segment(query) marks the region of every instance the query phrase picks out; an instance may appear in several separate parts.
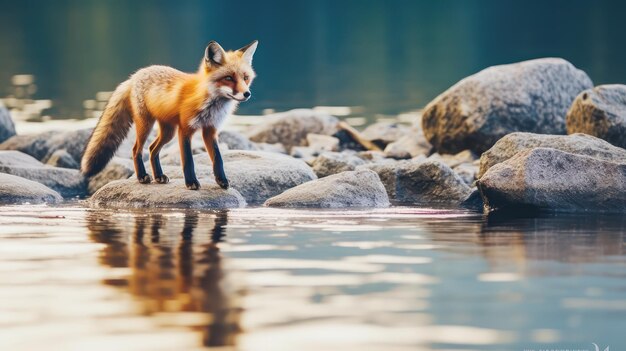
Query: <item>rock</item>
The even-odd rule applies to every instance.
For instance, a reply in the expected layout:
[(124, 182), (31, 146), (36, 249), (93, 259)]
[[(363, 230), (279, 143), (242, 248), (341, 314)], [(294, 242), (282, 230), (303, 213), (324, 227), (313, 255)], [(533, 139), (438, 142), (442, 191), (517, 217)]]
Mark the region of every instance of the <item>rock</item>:
[(470, 163), (474, 162), (477, 158), (475, 154), (469, 150), (464, 150), (454, 155), (444, 154), (435, 153), (428, 157), (428, 159), (433, 160), (437, 160), (444, 163), (450, 167), (453, 168), (461, 164), (466, 163)]
[(79, 164), (67, 151), (63, 149), (55, 150), (48, 159), (46, 163), (48, 165), (55, 167), (67, 168), (72, 169), (79, 169)]
[(406, 135), (400, 138), (396, 141), (390, 143), (385, 147), (384, 152), (388, 157), (398, 159), (407, 159), (421, 155), (428, 155), (433, 146), (428, 141), (420, 130), (410, 135)]
[(319, 179), (320, 178), (346, 171), (352, 171), (358, 166), (366, 163), (364, 160), (352, 153), (346, 151), (341, 153), (335, 152), (325, 152), (319, 155), (312, 163), (313, 170)]
[(96, 208), (180, 208), (213, 209), (237, 208), (246, 206), (244, 198), (234, 189), (223, 190), (216, 184), (204, 184), (200, 190), (195, 191), (186, 189), (183, 179), (173, 179), (169, 184), (141, 184), (133, 179), (112, 181), (98, 190), (89, 201), (90, 206)]
[(410, 127), (398, 123), (384, 122), (376, 122), (365, 128), (361, 134), (363, 138), (375, 144), (383, 150), (387, 145), (400, 139), (403, 137), (412, 135)]
[(417, 204), (421, 205), (440, 204), (457, 204), (465, 200), (471, 194), (471, 189), (453, 170), (442, 162), (430, 160), (410, 160), (384, 164), (372, 164), (360, 166), (356, 169), (368, 168), (376, 172), (379, 176), (384, 185), (389, 197), (399, 204)]
[(258, 150), (258, 147), (245, 136), (243, 134), (233, 131), (221, 131), (219, 134), (219, 142), (227, 145), (229, 150)]
[(287, 150), (284, 145), (283, 145), (279, 143), (272, 144), (266, 143), (256, 143), (259, 152), (260, 151), (271, 152), (284, 154), (288, 154)]
[(62, 197), (55, 191), (39, 183), (31, 181), (27, 179), (12, 175), (0, 173), (0, 204), (4, 205), (28, 203), (32, 204), (45, 203), (57, 203), (62, 201)]
[(614, 145), (622, 148), (626, 148), (626, 85), (619, 85), (602, 85), (585, 91), (578, 95), (571, 107), (567, 115), (566, 120), (567, 130), (568, 134), (579, 133), (585, 133), (605, 140)]
[(520, 211), (524, 209), (575, 212), (626, 212), (626, 163), (612, 162), (584, 155), (580, 155), (550, 148), (535, 148), (520, 152), (511, 158), (490, 168), (477, 183), (486, 206), (492, 209)]
[(16, 135), (15, 127), (9, 111), (0, 103), (0, 143), (1, 143), (10, 138)]
[(479, 165), (475, 162), (470, 163), (462, 163), (458, 165), (453, 168), (454, 171), (467, 185), (472, 186), (472, 185), (476, 179), (476, 174), (477, 176), (479, 169)]
[[(101, 172), (88, 179), (88, 194), (92, 194), (105, 185), (113, 181), (123, 179), (127, 179), (135, 173), (134, 168), (133, 161), (131, 160), (118, 157), (114, 157)], [(146, 165), (146, 170), (150, 169), (149, 165)]]
[(513, 133), (504, 137), (500, 140), (490, 149), (481, 156), (480, 161), (480, 169), (477, 177), (481, 178), (489, 168), (510, 158), (522, 151), (538, 147), (552, 148), (575, 154), (590, 156), (600, 160), (625, 163), (626, 161), (626, 150), (616, 147), (601, 139), (584, 134), (573, 134), (568, 136), (562, 135), (549, 135), (526, 133)]
[[(286, 155), (259, 151), (240, 151), (227, 151), (222, 153), (225, 172), (231, 187), (239, 191), (249, 204), (261, 204), (267, 199), (283, 192), (288, 189), (317, 178), (311, 168), (304, 162)], [(205, 186), (201, 178), (206, 177), (208, 182), (214, 183), (211, 163), (207, 153), (194, 155), (196, 173), (201, 182), (201, 186)], [(172, 179), (183, 178), (182, 168), (178, 167), (164, 167), (164, 173)]]
[(338, 119), (330, 115), (312, 110), (308, 109), (297, 109), (289, 111), (266, 116), (267, 122), (252, 127), (247, 133), (248, 137), (255, 142), (275, 144), (273, 143), (279, 143), (285, 146), (288, 151), (294, 146), (306, 146), (306, 138), (307, 134), (311, 133), (327, 135), (331, 135), (337, 131), (337, 127)]
[(469, 196), (458, 205), (461, 207), (470, 210), (480, 212), (484, 212), (484, 203), (479, 190), (474, 188)]
[(389, 206), (389, 200), (383, 185), (375, 172), (363, 169), (361, 170), (344, 172), (308, 182), (295, 187), (267, 200), (264, 206), (275, 207), (283, 207), (334, 208), (357, 207), (365, 208)]
[(307, 163), (307, 164), (311, 164), (319, 155), (319, 151), (314, 149), (310, 147), (298, 146), (293, 146), (289, 155), (295, 158), (301, 159)]
[(339, 151), (339, 139), (332, 136), (324, 135), (320, 134), (308, 133), (307, 136), (307, 141), (308, 147), (318, 152), (329, 151)]
[(81, 197), (86, 195), (87, 191), (85, 179), (78, 170), (54, 167), (46, 165), (32, 157), (18, 151), (0, 151), (0, 173), (10, 174), (43, 184), (59, 193), (64, 197)]
[(426, 106), (422, 119), (423, 130), (427, 138), (434, 148), (441, 153), (456, 153), (468, 148), (479, 155), (490, 148), (504, 135), (518, 131), (551, 134), (565, 134), (565, 116), (573, 101), (580, 92), (593, 86), (592, 82), (586, 74), (565, 60), (556, 58), (547, 58), (491, 67), (462, 80), (440, 95)]
[(51, 155), (56, 151), (62, 149), (66, 150), (76, 161), (80, 160), (86, 143), (91, 133), (91, 129), (76, 130), (78, 131), (60, 132), (52, 131), (34, 135), (17, 135), (10, 138), (0, 145), (0, 150), (17, 150), (32, 156), (41, 161), (46, 162)]

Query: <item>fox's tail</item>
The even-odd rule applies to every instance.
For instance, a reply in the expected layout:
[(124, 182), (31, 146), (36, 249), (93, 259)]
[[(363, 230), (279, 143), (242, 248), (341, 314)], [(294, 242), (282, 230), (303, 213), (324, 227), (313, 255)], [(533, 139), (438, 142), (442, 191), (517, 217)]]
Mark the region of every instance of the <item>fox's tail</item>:
[(115, 90), (109, 100), (101, 117), (91, 135), (84, 151), (81, 163), (81, 170), (84, 175), (88, 177), (96, 174), (102, 170), (111, 159), (126, 136), (132, 124), (132, 119), (129, 100), (130, 92), (130, 79), (119, 85)]

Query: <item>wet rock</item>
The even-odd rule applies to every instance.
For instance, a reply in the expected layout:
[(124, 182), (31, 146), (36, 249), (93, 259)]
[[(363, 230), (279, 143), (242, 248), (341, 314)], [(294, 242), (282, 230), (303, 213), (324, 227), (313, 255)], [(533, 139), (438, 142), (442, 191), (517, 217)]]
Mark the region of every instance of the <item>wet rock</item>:
[(411, 135), (411, 127), (397, 123), (385, 122), (376, 122), (365, 128), (361, 134), (363, 138), (375, 144), (383, 150), (387, 145), (400, 139), (403, 137)]
[[(237, 189), (249, 204), (259, 204), (271, 197), (279, 194), (288, 189), (317, 178), (311, 167), (301, 160), (282, 154), (257, 151), (241, 151), (226, 151), (222, 154), (225, 172), (232, 188)], [(200, 178), (205, 176), (207, 182), (214, 183), (211, 162), (207, 154), (194, 155), (197, 175), (203, 187), (205, 182)], [(171, 179), (183, 178), (181, 167), (168, 167), (163, 170)]]
[(79, 164), (65, 149), (60, 149), (53, 152), (48, 159), (46, 163), (48, 165), (55, 167), (67, 168), (72, 169), (79, 169)]
[(1, 143), (10, 138), (16, 135), (15, 127), (9, 111), (0, 103), (0, 143)]
[[(88, 179), (88, 193), (91, 194), (95, 193), (100, 188), (113, 181), (123, 179), (127, 179), (134, 174), (134, 168), (133, 161), (131, 160), (118, 157), (114, 157), (101, 172)], [(149, 165), (146, 163), (146, 169), (150, 169)]]
[(76, 130), (78, 131), (60, 132), (52, 131), (34, 135), (17, 135), (12, 137), (0, 144), (0, 150), (17, 150), (32, 156), (41, 161), (45, 162), (55, 151), (64, 149), (68, 153), (76, 160), (80, 160), (86, 143), (91, 133), (91, 129)]
[(332, 136), (310, 133), (307, 136), (307, 141), (308, 147), (318, 152), (329, 151), (339, 151), (339, 139)]
[(358, 166), (366, 163), (365, 161), (353, 153), (345, 151), (340, 153), (336, 152), (325, 152), (319, 155), (311, 164), (314, 171), (318, 178), (320, 178), (346, 171), (352, 171)]
[(173, 179), (169, 184), (140, 184), (134, 179), (112, 181), (98, 190), (89, 201), (90, 206), (96, 208), (183, 208), (206, 209), (219, 209), (245, 207), (246, 203), (244, 199), (238, 191), (234, 189), (223, 190), (216, 184), (204, 184), (200, 190), (195, 191), (186, 189), (183, 179)]
[(17, 204), (28, 203), (32, 204), (45, 203), (57, 203), (62, 201), (62, 197), (58, 193), (42, 184), (20, 177), (8, 174), (0, 173), (0, 204), (6, 205), (11, 204)]
[(566, 117), (567, 131), (569, 134), (578, 133), (585, 133), (605, 140), (614, 145), (624, 148), (626, 148), (626, 85), (602, 85), (582, 92), (574, 101)]
[(219, 142), (227, 145), (229, 150), (259, 150), (255, 143), (251, 142), (246, 136), (240, 133), (233, 131), (221, 131), (219, 134)]
[(288, 151), (294, 146), (306, 146), (306, 138), (307, 134), (311, 133), (327, 135), (331, 135), (337, 131), (337, 127), (338, 119), (330, 115), (312, 110), (308, 109), (297, 109), (289, 111), (266, 116), (267, 120), (266, 122), (252, 127), (247, 133), (248, 137), (255, 142), (275, 144), (273, 143), (279, 143), (285, 146)]
[(389, 200), (384, 187), (376, 173), (370, 170), (357, 170), (344, 172), (308, 182), (288, 190), (281, 194), (266, 200), (265, 206), (273, 207), (312, 208), (337, 208), (356, 207), (365, 208), (389, 206)]
[(504, 135), (517, 131), (553, 134), (565, 134), (565, 115), (577, 95), (584, 90), (593, 87), (592, 80), (582, 71), (577, 69), (570, 63), (562, 59), (554, 58), (546, 58), (505, 65), (493, 66), (460, 81), (428, 104), (424, 111), (422, 122), (425, 135), (434, 148), (441, 153), (456, 153), (468, 148), (479, 155), (490, 148)]
[(584, 155), (607, 161), (626, 163), (626, 150), (616, 147), (601, 139), (585, 134), (573, 134), (568, 136), (562, 135), (549, 135), (526, 133), (513, 133), (504, 137), (500, 140), (490, 149), (481, 155), (480, 162), (480, 169), (477, 177), (481, 178), (489, 168), (510, 158), (522, 151), (539, 147), (552, 148), (575, 154)]
[(584, 155), (575, 154), (551, 148), (536, 148), (520, 152), (511, 158), (490, 168), (478, 181), (478, 187), (487, 206), (491, 209), (519, 211), (523, 209), (575, 212), (626, 212), (626, 163), (612, 162)]

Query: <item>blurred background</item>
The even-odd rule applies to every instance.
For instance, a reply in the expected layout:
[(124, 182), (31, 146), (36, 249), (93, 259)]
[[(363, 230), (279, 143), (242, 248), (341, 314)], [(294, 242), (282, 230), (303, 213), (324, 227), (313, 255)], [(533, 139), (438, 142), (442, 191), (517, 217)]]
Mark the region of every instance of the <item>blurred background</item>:
[(93, 116), (107, 100), (109, 91), (138, 68), (153, 64), (169, 65), (184, 71), (196, 71), (208, 41), (217, 39), (226, 49), (236, 49), (257, 38), (261, 42), (253, 63), (259, 76), (253, 87), (253, 99), (240, 107), (239, 114), (259, 114), (299, 107), (342, 106), (350, 108), (335, 109), (335, 114), (366, 117), (367, 121), (420, 108), (457, 81), (488, 66), (547, 56), (563, 57), (587, 72), (596, 84), (626, 82), (625, 1), (594, 1), (570, 0), (534, 1), (466, 0), (422, 1), (384, 0), (342, 0), (188, 1), (2, 0), (0, 14), (0, 96), (8, 106), (24, 112), (13, 116), (18, 119), (57, 118), (81, 118)]

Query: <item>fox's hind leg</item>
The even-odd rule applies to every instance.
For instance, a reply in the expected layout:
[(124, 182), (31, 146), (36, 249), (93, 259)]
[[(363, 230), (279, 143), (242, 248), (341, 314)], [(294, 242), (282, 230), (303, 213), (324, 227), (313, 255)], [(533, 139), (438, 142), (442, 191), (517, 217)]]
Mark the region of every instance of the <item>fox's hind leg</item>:
[(163, 173), (160, 162), (159, 154), (163, 146), (172, 140), (176, 131), (176, 127), (165, 123), (159, 122), (159, 133), (157, 137), (154, 141), (149, 147), (150, 153), (150, 159), (153, 175), (156, 182), (159, 183), (164, 184), (169, 182), (169, 178), (165, 175)]
[(150, 118), (145, 117), (141, 118), (134, 118), (135, 123), (136, 127), (136, 140), (135, 144), (133, 148), (133, 156), (135, 169), (138, 181), (143, 184), (147, 184), (151, 182), (151, 177), (147, 173), (144, 166), (142, 154), (144, 145), (149, 135), (154, 124), (154, 120)]

